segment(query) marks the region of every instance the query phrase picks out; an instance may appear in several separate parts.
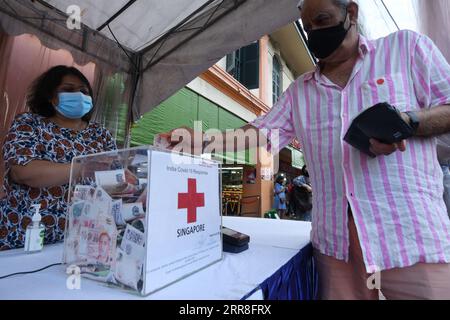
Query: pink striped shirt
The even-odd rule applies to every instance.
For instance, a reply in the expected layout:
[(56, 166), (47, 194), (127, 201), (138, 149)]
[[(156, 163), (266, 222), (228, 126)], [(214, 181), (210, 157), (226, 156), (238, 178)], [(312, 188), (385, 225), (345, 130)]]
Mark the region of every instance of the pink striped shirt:
[(349, 81), (345, 88), (337, 86), (320, 73), (319, 69), (301, 76), (288, 89), (268, 114), (257, 119), (252, 124), (257, 128), (269, 130), (269, 137), (274, 135), (272, 129), (279, 129), (278, 151), (296, 137), (301, 141), (309, 169), (313, 191), (313, 217), (311, 239), (315, 248), (324, 254), (345, 261), (349, 260), (348, 204), (351, 207), (360, 240), (367, 272), (410, 266), (420, 262), (433, 263), (450, 263), (450, 222), (443, 199), (443, 175), (436, 156), (436, 139), (415, 138), (408, 140), (407, 151), (372, 159), (344, 142), (343, 138), (353, 119), (363, 110), (380, 102), (388, 102), (402, 111), (426, 109), (450, 103), (450, 67), (443, 56), (430, 39), (411, 31), (401, 31), (384, 38), (372, 41), (360, 36), (359, 57)]

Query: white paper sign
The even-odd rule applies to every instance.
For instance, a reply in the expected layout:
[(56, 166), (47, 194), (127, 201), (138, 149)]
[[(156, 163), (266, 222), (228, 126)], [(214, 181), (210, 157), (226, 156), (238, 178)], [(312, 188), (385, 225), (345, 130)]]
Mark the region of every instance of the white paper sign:
[[(219, 168), (217, 163), (206, 160), (153, 151), (151, 156), (149, 204), (146, 233), (147, 256), (145, 265), (144, 286), (144, 294), (148, 294), (195, 272), (222, 259), (222, 247), (220, 234), (221, 220), (219, 180)], [(187, 158), (189, 163), (185, 163)]]

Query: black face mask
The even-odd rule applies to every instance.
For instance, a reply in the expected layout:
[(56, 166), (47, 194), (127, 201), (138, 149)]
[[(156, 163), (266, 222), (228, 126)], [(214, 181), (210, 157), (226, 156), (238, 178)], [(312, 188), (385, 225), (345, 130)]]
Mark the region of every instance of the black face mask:
[(323, 59), (329, 57), (332, 53), (336, 51), (342, 43), (346, 37), (352, 25), (346, 30), (344, 26), (347, 19), (347, 13), (345, 20), (336, 26), (321, 29), (313, 30), (308, 33), (308, 46), (309, 50), (313, 53), (315, 57), (319, 59)]

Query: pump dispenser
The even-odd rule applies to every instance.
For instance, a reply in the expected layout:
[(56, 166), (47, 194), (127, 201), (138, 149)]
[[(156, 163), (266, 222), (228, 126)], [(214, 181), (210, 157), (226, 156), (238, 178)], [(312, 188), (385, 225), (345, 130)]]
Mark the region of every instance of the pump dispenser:
[(32, 207), (36, 210), (32, 218), (32, 223), (28, 226), (26, 230), (25, 241), (25, 251), (30, 253), (37, 252), (41, 251), (43, 247), (45, 228), (41, 221), (42, 218), (39, 212), (40, 208), (40, 204), (32, 205)]

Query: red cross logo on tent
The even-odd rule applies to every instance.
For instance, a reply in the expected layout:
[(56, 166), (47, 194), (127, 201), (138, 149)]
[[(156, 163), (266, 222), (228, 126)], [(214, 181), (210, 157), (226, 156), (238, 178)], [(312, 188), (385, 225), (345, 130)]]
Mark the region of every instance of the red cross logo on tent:
[(188, 224), (197, 222), (197, 208), (205, 206), (204, 197), (204, 193), (197, 193), (197, 179), (188, 179), (188, 193), (178, 193), (178, 209), (187, 209), (187, 220)]

